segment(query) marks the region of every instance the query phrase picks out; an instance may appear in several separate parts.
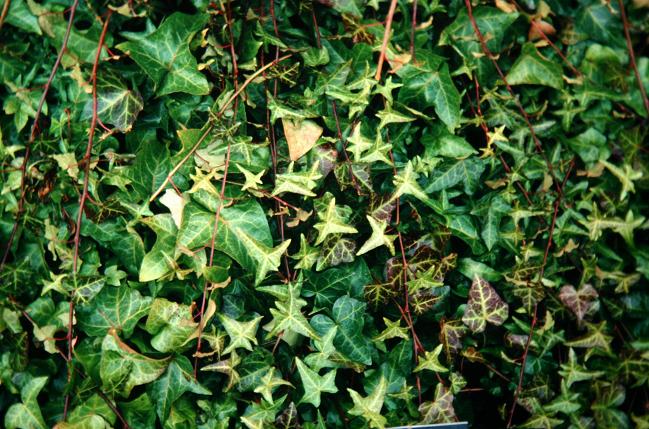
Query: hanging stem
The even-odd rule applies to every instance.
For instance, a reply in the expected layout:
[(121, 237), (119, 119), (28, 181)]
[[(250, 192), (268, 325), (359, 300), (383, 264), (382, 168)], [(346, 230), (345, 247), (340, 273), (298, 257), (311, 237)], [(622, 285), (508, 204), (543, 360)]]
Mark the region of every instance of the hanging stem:
[[(111, 16), (113, 11), (109, 9), (98, 43), (96, 54), (91, 76), (92, 86), (92, 115), (87, 144), (85, 154), (83, 158), (84, 168), (84, 176), (83, 187), (79, 202), (74, 239), (73, 272), (76, 288), (76, 281), (78, 269), (79, 250), (80, 242), (80, 234), (85, 203), (88, 198), (88, 190), (91, 159), (91, 155), (96, 127), (98, 120), (97, 74), (102, 50)], [(70, 298), (68, 320), (68, 330), (67, 337), (68, 349), (67, 353), (68, 369), (68, 383), (71, 381), (72, 373), (70, 368), (72, 368), (72, 357), (74, 344), (73, 337), (74, 301), (74, 291)], [(70, 394), (68, 393), (65, 398), (65, 403), (63, 415), (64, 420), (66, 419), (70, 401)]]
[[(31, 148), (35, 140), (36, 136), (42, 132), (39, 123), (45, 101), (55, 75), (60, 65), (62, 57), (66, 51), (76, 10), (78, 6), (79, 0), (75, 0), (71, 7), (66, 30), (63, 40), (53, 67), (51, 71), (47, 82), (43, 88), (43, 93), (39, 102), (26, 146), (23, 161), (20, 167), (21, 173), (21, 192), (17, 207), (16, 218), (10, 234), (0, 266), (0, 274), (4, 267), (14, 240), (21, 217), (24, 211), (24, 205), (26, 197), (26, 183), (27, 167), (31, 152)], [(5, 0), (5, 8), (8, 10), (10, 0)], [(3, 14), (5, 12), (3, 7)]]

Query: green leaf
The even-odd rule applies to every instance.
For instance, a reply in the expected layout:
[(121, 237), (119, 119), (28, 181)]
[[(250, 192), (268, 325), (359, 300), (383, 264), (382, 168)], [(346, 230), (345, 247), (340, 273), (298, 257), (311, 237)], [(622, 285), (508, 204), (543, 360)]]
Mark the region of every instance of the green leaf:
[(353, 408), (349, 410), (349, 415), (360, 416), (366, 421), (370, 428), (376, 428), (380, 429), (384, 428), (387, 422), (386, 418), (381, 415), (381, 411), (387, 391), (387, 380), (382, 376), (371, 394), (364, 398), (355, 391), (351, 389), (347, 389), (351, 397), (354, 404)]
[[(271, 247), (272, 241), (267, 221), (259, 203), (254, 200), (242, 200), (229, 207), (225, 207), (220, 211), (219, 222), (214, 243), (216, 250), (222, 251), (234, 259), (245, 269), (255, 271), (255, 282), (260, 283), (269, 271), (276, 271), (280, 264), (280, 259), (290, 244), (290, 239), (274, 248)], [(194, 194), (194, 198), (202, 202), (203, 206), (194, 202), (186, 203), (177, 242), (179, 246), (192, 250), (201, 247), (210, 245), (216, 217), (214, 213), (220, 203), (217, 196), (211, 195), (205, 191), (201, 190)]]
[(120, 287), (104, 287), (100, 293), (91, 301), (77, 306), (76, 314), (80, 328), (89, 336), (105, 336), (109, 329), (113, 328), (125, 338), (130, 338), (139, 320), (148, 313), (151, 305), (151, 298), (147, 296), (143, 297), (140, 292), (125, 285)]
[(130, 347), (119, 338), (115, 330), (111, 329), (104, 339), (101, 346), (100, 375), (103, 387), (106, 392), (119, 394), (123, 397), (128, 397), (134, 387), (153, 382), (163, 374), (168, 365), (169, 358), (159, 359), (154, 359), (144, 356)]
[(209, 85), (204, 75), (199, 72), (197, 63), (189, 48), (189, 43), (193, 37), (205, 24), (208, 18), (206, 14), (188, 15), (176, 12), (169, 16), (160, 26), (157, 30), (143, 37), (117, 45), (118, 49), (128, 54), (153, 81), (156, 88), (156, 94), (160, 96), (177, 92), (183, 92), (195, 95), (203, 95), (209, 93)]
[(24, 0), (11, 0), (6, 18), (6, 23), (14, 26), (25, 31), (34, 33), (38, 35), (43, 35), (39, 25), (37, 16), (31, 11), (26, 1)]
[(151, 344), (155, 350), (165, 353), (179, 350), (189, 339), (192, 334), (198, 327), (198, 323), (194, 321), (191, 307), (173, 302), (163, 298), (156, 298), (152, 302), (146, 323), (145, 330), (152, 335)]
[(439, 69), (409, 64), (400, 69), (399, 74), (403, 81), (403, 86), (399, 92), (399, 102), (406, 104), (412, 103), (421, 110), (433, 105), (437, 115), (451, 131), (459, 125), (461, 115), (460, 106), (460, 95), (452, 80), (447, 65), (443, 63)]
[(169, 158), (169, 153), (167, 147), (154, 139), (152, 135), (147, 135), (146, 139), (142, 142), (132, 165), (126, 172), (126, 177), (130, 179), (130, 183), (134, 190), (141, 200), (147, 200), (158, 188), (163, 183), (172, 167)]
[(35, 377), (25, 383), (20, 392), (22, 402), (11, 405), (6, 412), (4, 419), (4, 424), (7, 429), (45, 429), (47, 426), (43, 418), (37, 397), (48, 381), (48, 377)]
[[(118, 131), (125, 132), (129, 132), (138, 115), (142, 110), (144, 106), (142, 97), (136, 89), (129, 89), (117, 76), (110, 74), (104, 74), (97, 84), (97, 112), (101, 121), (105, 124), (112, 124)], [(92, 101), (88, 101), (85, 105), (83, 119), (89, 119), (92, 115)]]
[(338, 392), (335, 382), (336, 370), (332, 370), (321, 376), (306, 365), (297, 357), (295, 360), (302, 383), (304, 394), (300, 402), (312, 404), (316, 408), (320, 407), (321, 397), (321, 393), (334, 393)]
[(154, 400), (157, 414), (161, 421), (166, 421), (171, 409), (171, 405), (186, 392), (190, 392), (203, 395), (211, 395), (211, 392), (203, 387), (194, 379), (192, 366), (189, 360), (183, 356), (176, 356), (169, 364), (164, 374), (151, 384), (151, 396)]
[(156, 233), (157, 237), (156, 241), (152, 248), (143, 258), (139, 274), (139, 282), (146, 282), (156, 280), (172, 272), (177, 266), (175, 261), (177, 257), (176, 252), (176, 241), (177, 229), (175, 224), (171, 215), (167, 214), (160, 214), (149, 218), (143, 219), (143, 223), (150, 227)]
[(116, 416), (104, 399), (101, 398), (98, 394), (94, 394), (84, 402), (75, 407), (70, 413), (66, 422), (61, 422), (54, 426), (58, 429), (77, 429), (98, 428), (102, 429), (115, 426)]
[(425, 351), (424, 358), (420, 360), (418, 365), (414, 370), (414, 372), (419, 372), (425, 369), (438, 373), (448, 372), (448, 369), (442, 365), (439, 361), (439, 356), (442, 352), (443, 344), (439, 344), (432, 352)]
[(366, 304), (348, 296), (342, 296), (336, 300), (333, 306), (332, 311), (333, 320), (326, 316), (320, 314), (315, 316), (311, 320), (311, 324), (321, 336), (325, 334), (335, 326), (337, 329), (334, 339), (334, 344), (337, 350), (344, 356), (353, 361), (368, 365), (372, 363), (372, 358), (371, 354), (372, 350), (371, 344), (368, 339), (362, 334), (364, 323)]
[(219, 315), (219, 319), (226, 331), (230, 340), (227, 348), (223, 352), (223, 354), (227, 354), (239, 348), (243, 348), (250, 351), (253, 350), (252, 346), (257, 344), (256, 334), (259, 323), (263, 317), (259, 316), (249, 321), (241, 322), (235, 320), (225, 315)]
[[(302, 308), (308, 303), (300, 297), (304, 275), (300, 274), (297, 280), (289, 283), (281, 295), (276, 295), (280, 299), (275, 302), (275, 308), (271, 308), (270, 312), (273, 318), (269, 325), (271, 328), (267, 336), (270, 337), (276, 336), (281, 333), (288, 334), (292, 332), (314, 339), (318, 338), (316, 331), (309, 325), (308, 321), (302, 313)], [(261, 290), (270, 291), (274, 291), (274, 289), (268, 289), (260, 288)]]
[(563, 86), (562, 69), (560, 65), (542, 56), (532, 43), (528, 43), (523, 46), (521, 54), (508, 72), (507, 77), (507, 82), (511, 85), (516, 85), (527, 84), (548, 86), (560, 90)]
[(427, 193), (438, 192), (452, 187), (460, 183), (463, 183), (464, 192), (471, 196), (478, 187), (480, 183), (480, 178), (485, 168), (484, 161), (474, 157), (472, 158), (462, 159), (458, 160), (451, 164), (447, 164), (443, 167), (435, 170), (433, 174), (429, 179), (429, 184), (425, 189)]
[(379, 221), (370, 216), (366, 216), (372, 230), (372, 233), (370, 237), (363, 245), (355, 255), (361, 255), (379, 247), (385, 245), (393, 256), (395, 253), (393, 242), (397, 235), (386, 235), (385, 231), (387, 227), (387, 222), (383, 221)]
[(477, 333), (484, 331), (488, 322), (497, 326), (502, 324), (507, 319), (509, 306), (500, 297), (489, 283), (476, 275), (469, 292), (469, 299), (462, 320), (469, 328), (472, 332)]
[(354, 234), (358, 232), (354, 227), (347, 224), (348, 216), (340, 208), (336, 206), (336, 201), (335, 197), (331, 197), (324, 211), (319, 211), (317, 215), (319, 220), (320, 221), (313, 226), (318, 232), (318, 237), (315, 244), (321, 244), (330, 234)]

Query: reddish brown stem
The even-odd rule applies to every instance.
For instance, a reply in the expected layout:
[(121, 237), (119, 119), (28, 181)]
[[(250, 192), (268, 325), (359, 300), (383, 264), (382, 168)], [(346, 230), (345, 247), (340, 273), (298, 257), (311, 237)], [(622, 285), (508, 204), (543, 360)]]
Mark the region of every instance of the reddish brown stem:
[(511, 428), (514, 413), (516, 408), (517, 401), (521, 391), (524, 377), (524, 373), (530, 345), (536, 323), (537, 323), (537, 314), (538, 304), (535, 304), (533, 312), (533, 316), (529, 334), (527, 338), (524, 350), (522, 357), (521, 367), (519, 373), (519, 378), (517, 387), (514, 394), (513, 401), (509, 414), (507, 428)]
[[(20, 168), (21, 172), (21, 192), (17, 207), (16, 218), (10, 234), (0, 266), (0, 272), (2, 272), (6, 262), (19, 225), (20, 219), (24, 211), (24, 206), (26, 195), (26, 185), (27, 167), (31, 152), (31, 148), (37, 134), (41, 132), (39, 128), (39, 122), (43, 107), (52, 82), (60, 65), (62, 57), (66, 50), (75, 14), (79, 0), (75, 0), (71, 7), (66, 30), (61, 46), (47, 82), (43, 88), (43, 93), (39, 101), (28, 141), (26, 145), (23, 161)], [(8, 10), (9, 0), (6, 0), (5, 4)]]
[(8, 12), (10, 5), (11, 0), (5, 0), (3, 6), (2, 11), (0, 14), (0, 30), (1, 30)]
[[(529, 350), (530, 343), (532, 338), (537, 321), (537, 316), (538, 304), (534, 305), (532, 321), (521, 360), (521, 367), (519, 371), (519, 380), (514, 394), (513, 401), (509, 414), (507, 428), (511, 427), (514, 413), (517, 405), (517, 401), (521, 391), (524, 379), (524, 373)], [(539, 281), (542, 282), (549, 254), (553, 241), (553, 235), (556, 225), (556, 221), (558, 216), (558, 212), (561, 202), (561, 193), (555, 200), (553, 214), (549, 231), (549, 234), (540, 271)], [(568, 170), (560, 186), (563, 191), (574, 165), (574, 158), (570, 163)]]
[(618, 0), (625, 35), (627, 47), (629, 53), (631, 66), (634, 72), (637, 82), (643, 101), (645, 109), (649, 116), (649, 100), (640, 75), (637, 65), (634, 51), (630, 35), (629, 27), (629, 23), (626, 14), (625, 8), (622, 0)]
[[(84, 176), (83, 187), (79, 202), (74, 239), (73, 272), (75, 279), (75, 286), (78, 269), (78, 262), (80, 239), (80, 234), (85, 203), (88, 198), (88, 191), (91, 157), (95, 131), (98, 121), (97, 73), (101, 56), (102, 48), (107, 32), (109, 22), (113, 10), (109, 10), (99, 39), (91, 77), (92, 83), (92, 115), (85, 155), (83, 156), (84, 166)], [(72, 365), (73, 343), (74, 296), (70, 297), (67, 339), (68, 345), (68, 353), (67, 357), (69, 369)], [(70, 401), (70, 394), (66, 394), (63, 416), (63, 420), (66, 420)], [(68, 384), (71, 380), (72, 373), (68, 368)]]
[(382, 71), (383, 64), (385, 59), (385, 55), (389, 41), (390, 37), (392, 23), (397, 4), (397, 0), (391, 0), (390, 6), (388, 12), (385, 23), (385, 27), (383, 39), (378, 62), (377, 68), (375, 76), (375, 80), (379, 81), (381, 79)]
[(417, 21), (417, 11), (418, 1), (414, 0), (413, 3), (412, 10), (411, 23), (410, 46), (411, 61), (416, 61), (415, 52), (415, 37)]
[(528, 128), (537, 151), (543, 157), (558, 194), (561, 195), (562, 191), (554, 173), (554, 169), (546, 156), (544, 151), (528, 115), (512, 88), (509, 84), (505, 76), (492, 53), (487, 46), (486, 41), (478, 26), (473, 14), (471, 0), (465, 0), (465, 4), (467, 9), (469, 19), (480, 44), (482, 51), (491, 61), (522, 116)]

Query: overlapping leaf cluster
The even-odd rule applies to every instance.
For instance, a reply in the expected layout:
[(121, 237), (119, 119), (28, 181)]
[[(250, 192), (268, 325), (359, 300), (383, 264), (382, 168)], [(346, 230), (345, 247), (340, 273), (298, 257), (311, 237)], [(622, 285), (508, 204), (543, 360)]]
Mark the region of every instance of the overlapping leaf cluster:
[[(439, 1), (335, 0), (125, 2), (6, 0), (0, 31), (0, 240), (4, 257), (0, 274), (0, 413), (6, 428), (272, 428), (357, 428), (468, 420), (476, 427), (646, 428), (649, 363), (649, 261), (647, 219), (649, 105), (639, 85), (649, 91), (649, 5), (646, 1), (552, 0)], [(99, 119), (89, 162), (83, 160), (93, 112)], [(67, 44), (58, 73), (45, 88), (62, 42)], [(29, 135), (43, 90), (49, 90), (31, 142)], [(87, 199), (78, 225), (80, 200)]]

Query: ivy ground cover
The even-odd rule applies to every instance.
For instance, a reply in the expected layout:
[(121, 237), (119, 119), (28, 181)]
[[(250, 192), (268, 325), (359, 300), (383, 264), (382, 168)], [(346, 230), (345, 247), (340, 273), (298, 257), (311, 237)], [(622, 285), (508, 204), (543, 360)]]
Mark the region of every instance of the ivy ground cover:
[(649, 166), (649, 3), (645, 0), (173, 0), (0, 0), (0, 417), (7, 429), (194, 428), (372, 428), (466, 420), (475, 428), (649, 428), (649, 227), (648, 214)]

